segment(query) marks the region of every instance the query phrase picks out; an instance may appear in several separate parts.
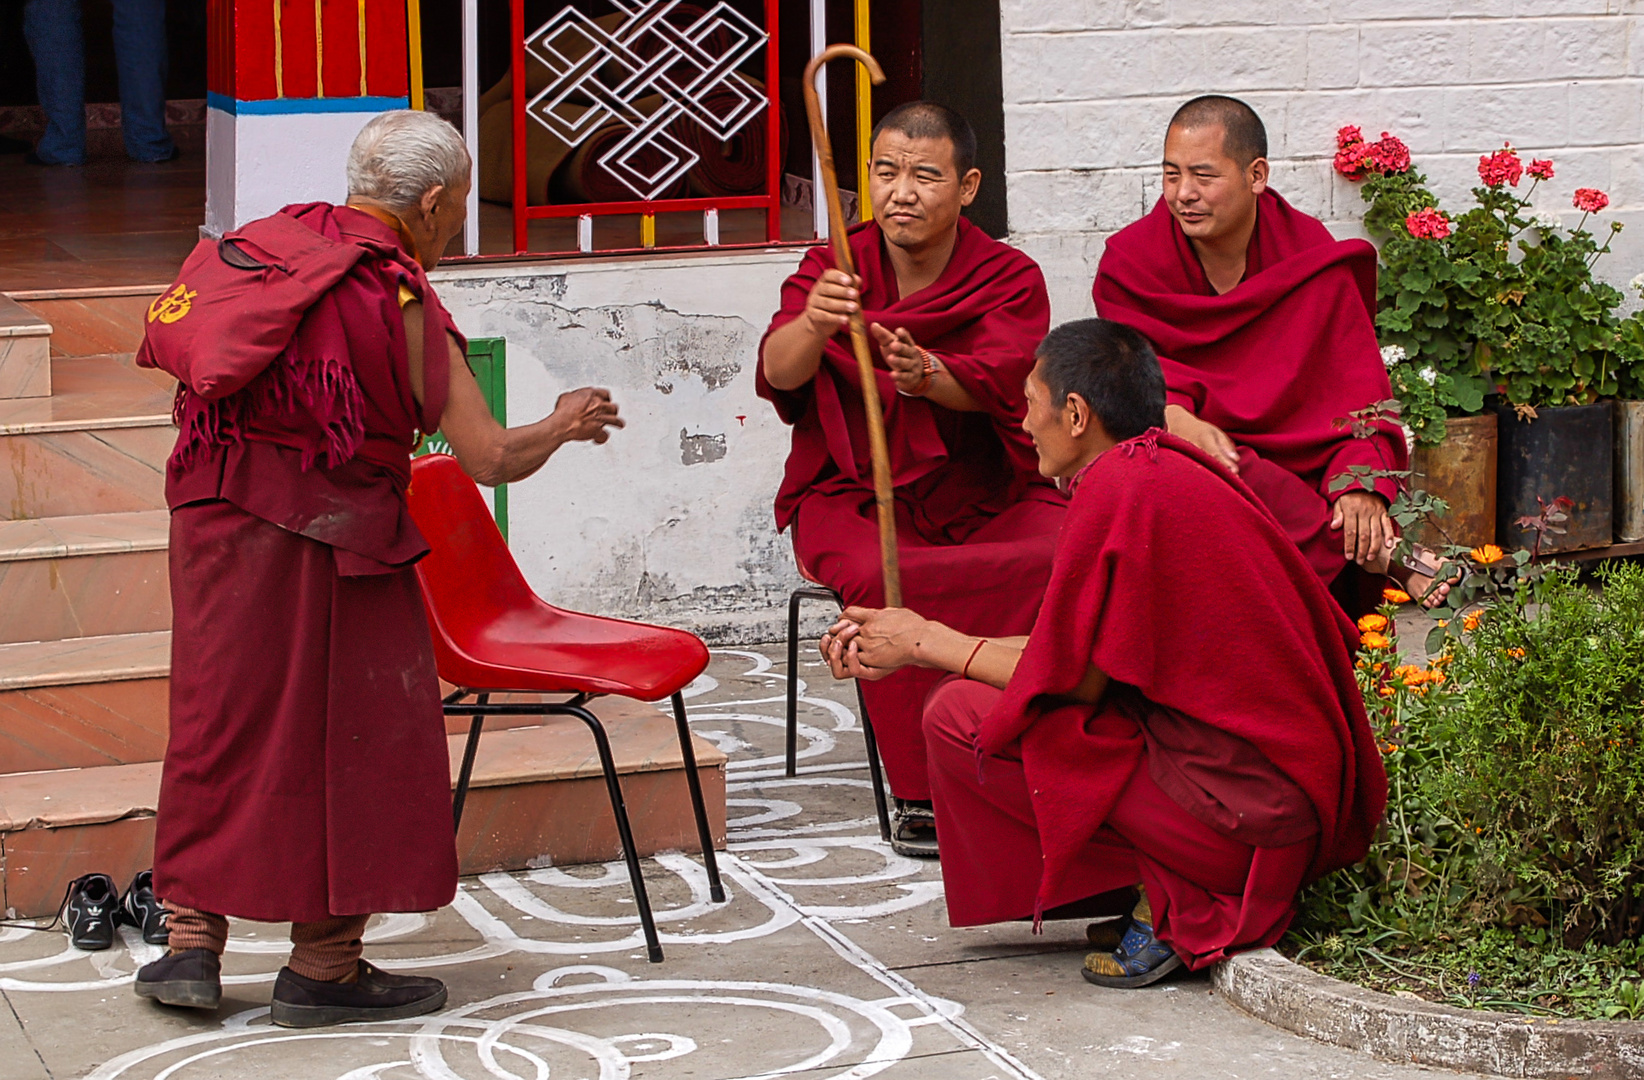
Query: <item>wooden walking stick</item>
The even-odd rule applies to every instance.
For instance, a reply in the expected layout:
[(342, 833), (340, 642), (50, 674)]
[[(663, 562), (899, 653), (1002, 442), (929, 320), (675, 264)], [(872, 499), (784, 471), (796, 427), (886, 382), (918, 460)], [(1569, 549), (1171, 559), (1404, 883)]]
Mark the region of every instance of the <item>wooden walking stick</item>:
[[(849, 329), (864, 400), (879, 530), (885, 602), (887, 607), (901, 607), (902, 603), (893, 492), (881, 401), (864, 318), (859, 307), (849, 316)], [(844, 56), (863, 63), (875, 85), (886, 80), (881, 68), (870, 54), (850, 44), (834, 44), (811, 59), (803, 75), (803, 91), (812, 140), (818, 157), (828, 205), (831, 246), (836, 267), (855, 277), (856, 271), (846, 231), (832, 152), (815, 84), (816, 73), (829, 61)]]

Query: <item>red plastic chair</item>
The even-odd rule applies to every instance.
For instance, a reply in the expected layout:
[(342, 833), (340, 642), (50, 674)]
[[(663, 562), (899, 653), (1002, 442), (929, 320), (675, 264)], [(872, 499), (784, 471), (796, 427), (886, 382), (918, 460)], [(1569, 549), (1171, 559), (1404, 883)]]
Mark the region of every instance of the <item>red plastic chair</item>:
[[(603, 724), (586, 706), (596, 696), (614, 695), (650, 702), (671, 697), (686, 776), (713, 902), (725, 901), (681, 692), (707, 666), (709, 655), (700, 638), (683, 631), (567, 611), (544, 602), (531, 591), (508, 550), (477, 487), (451, 455), (433, 454), (414, 460), (408, 500), (412, 517), (433, 550), (415, 566), (431, 628), (439, 675), (459, 689), (445, 699), (445, 714), (473, 717), (454, 798), (454, 821), (459, 826), (485, 715), (571, 715), (585, 723), (592, 732), (600, 758), (651, 961), (660, 962), (663, 957), (609, 743)], [(491, 705), (491, 694), (528, 693), (569, 695), (565, 700)]]

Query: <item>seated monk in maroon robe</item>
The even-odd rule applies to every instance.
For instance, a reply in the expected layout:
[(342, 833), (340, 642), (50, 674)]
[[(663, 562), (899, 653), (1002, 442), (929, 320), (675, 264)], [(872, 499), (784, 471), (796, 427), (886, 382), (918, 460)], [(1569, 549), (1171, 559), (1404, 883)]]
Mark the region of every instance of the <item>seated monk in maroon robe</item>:
[(422, 434), (441, 429), (465, 470), (491, 485), (530, 475), (567, 439), (603, 440), (619, 419), (605, 391), (584, 389), (562, 396), (554, 414), (525, 428), (497, 426), (464, 359), (463, 340), (424, 275), (462, 226), (471, 167), (459, 133), (429, 112), (384, 113), (367, 123), (350, 150), (348, 206), (296, 205), (195, 249), (171, 294), (189, 302), (152, 310), (139, 362), (177, 374), (179, 441), (167, 465), (173, 622), (170, 733), (158, 802), (154, 884), (169, 913), (169, 951), (137, 973), (136, 993), (172, 1005), (217, 1008), (228, 916), (292, 923), (293, 952), (273, 988), (272, 1021), (290, 1027), (398, 1019), (437, 1010), (447, 997), (438, 979), (387, 974), (361, 958), (361, 938), (371, 913), (436, 910), (453, 899), (457, 876), (448, 752), (432, 643), (412, 565), (429, 550), (405, 506), (411, 453)]
[(1378, 470), (1407, 470), (1408, 448), (1398, 424), (1383, 422), (1365, 439), (1345, 425), (1349, 415), (1392, 397), (1374, 330), (1377, 253), (1366, 240), (1336, 241), (1321, 222), (1296, 210), (1268, 186), (1267, 134), (1256, 112), (1235, 99), (1210, 95), (1186, 103), (1173, 117), (1165, 138), (1162, 198), (1151, 213), (1108, 239), (1093, 288), (1097, 315), (1137, 328), (1157, 347), (1168, 387), (1167, 430), (1192, 442), (1245, 481), (1267, 504), (1320, 577), (1352, 611), (1363, 606), (1358, 595), (1374, 582), (1350, 566), (1387, 574), (1436, 605), (1449, 587), (1430, 588), (1438, 560), (1422, 550), (1389, 566), (1396, 534), (1387, 509), (1398, 491), (1394, 479), (1340, 483), (1355, 465)]
[(931, 693), (924, 718), (950, 922), (955, 926), (1111, 912), (1115, 899), (1136, 905), (1103, 950), (1086, 957), (1085, 977), (1108, 987), (1143, 986), (1182, 966), (1200, 968), (1235, 951), (1273, 945), (1287, 928), (1300, 887), (1363, 856), (1384, 809), (1387, 782), (1353, 674), (1356, 631), (1264, 504), (1229, 470), (1189, 442), (1161, 431), (1166, 389), (1146, 339), (1120, 324), (1094, 319), (1064, 325), (1046, 337), (1027, 389), (1027, 419), (1044, 474), (1067, 481), (1074, 491), (1042, 609), (1028, 638), (978, 638), (903, 609), (849, 609), (821, 643), (836, 676), (871, 678), (909, 664), (952, 674)]
[[(1048, 328), (1048, 298), (1040, 270), (1028, 256), (990, 238), (959, 215), (976, 194), (975, 137), (966, 120), (942, 106), (917, 101), (889, 112), (874, 133), (870, 188), (876, 221), (851, 229), (850, 239), (859, 279), (836, 269), (827, 246), (812, 249), (782, 288), (782, 305), (762, 343), (756, 388), (794, 429), (792, 447), (775, 505), (778, 528), (789, 529), (801, 572), (837, 591), (847, 605), (879, 606), (884, 600), (871, 466), (858, 371), (846, 329), (849, 314), (860, 306), (873, 336), (895, 494), (904, 598), (958, 627), (1025, 633), (1038, 609), (1066, 499), (1038, 475), (1031, 446), (1021, 430), (1023, 379), (1032, 365), (1032, 348)], [(892, 845), (905, 855), (936, 855), (919, 713), (933, 676), (911, 670), (862, 688), (896, 804)]]

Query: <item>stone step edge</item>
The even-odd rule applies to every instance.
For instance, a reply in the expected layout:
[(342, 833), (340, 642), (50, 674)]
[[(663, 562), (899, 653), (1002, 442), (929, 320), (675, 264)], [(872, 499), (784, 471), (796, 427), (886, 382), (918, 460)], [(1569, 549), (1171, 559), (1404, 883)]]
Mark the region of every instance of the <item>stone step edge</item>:
[(133, 428), (174, 426), (170, 412), (108, 418), (95, 418), (66, 420), (34, 421), (6, 424), (0, 422), (0, 437)]
[(107, 635), (0, 645), (0, 691), (165, 677), (169, 675), (171, 631), (167, 630), (118, 635)]
[[(169, 546), (169, 511), (163, 509), (0, 521), (0, 563), (67, 558), (164, 550)], [(96, 536), (99, 525), (117, 523), (135, 526), (136, 537), (125, 539)], [(90, 539), (61, 539), (64, 534), (71, 535), (90, 534)]]
[(49, 337), (53, 331), (50, 324), (9, 297), (0, 293), (0, 339), (19, 337)]
[[(28, 830), (91, 826), (133, 818), (152, 817), (156, 810), (162, 762), (143, 762), (128, 764), (0, 775), (0, 835)], [(603, 776), (597, 761), (562, 772), (533, 771), (502, 763), (518, 760), (519, 752), (542, 740), (549, 728), (504, 729), (486, 736), (482, 743), (482, 760), (477, 763), (470, 790), (580, 780)], [(619, 751), (617, 765), (620, 776), (682, 770), (681, 759), (624, 761)], [(69, 777), (94, 775), (99, 801), (61, 796), (61, 783)], [(693, 739), (698, 771), (725, 767), (727, 756), (698, 735)], [(467, 737), (449, 734), (447, 740), (453, 789)], [(49, 785), (59, 792), (60, 809), (43, 806), (54, 797), (41, 791)], [(588, 740), (589, 757), (594, 757), (591, 735)]]

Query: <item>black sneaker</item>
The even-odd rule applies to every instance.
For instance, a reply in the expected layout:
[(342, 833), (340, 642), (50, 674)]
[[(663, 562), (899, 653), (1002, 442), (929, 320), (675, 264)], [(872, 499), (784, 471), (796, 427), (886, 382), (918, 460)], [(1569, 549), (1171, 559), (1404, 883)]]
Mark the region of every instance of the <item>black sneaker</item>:
[(441, 1009), (447, 999), (447, 989), (440, 980), (428, 977), (394, 975), (384, 972), (362, 959), (358, 963), (358, 979), (350, 984), (309, 979), (283, 967), (278, 974), (272, 996), (271, 1019), (274, 1024), (289, 1028), (319, 1027), (348, 1022), (372, 1022), (397, 1020), (421, 1015)]
[(115, 922), (119, 901), (119, 895), (113, 879), (107, 875), (94, 873), (81, 876), (70, 883), (64, 918), (73, 947), (87, 951), (98, 951), (110, 948), (115, 937)]
[(193, 948), (166, 955), (138, 970), (134, 986), (136, 994), (169, 1005), (216, 1010), (221, 998), (220, 959), (217, 954), (206, 948)]
[(169, 940), (168, 913), (152, 891), (152, 870), (144, 870), (137, 874), (119, 904), (116, 921), (137, 928), (147, 944), (166, 945)]

